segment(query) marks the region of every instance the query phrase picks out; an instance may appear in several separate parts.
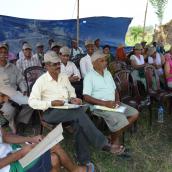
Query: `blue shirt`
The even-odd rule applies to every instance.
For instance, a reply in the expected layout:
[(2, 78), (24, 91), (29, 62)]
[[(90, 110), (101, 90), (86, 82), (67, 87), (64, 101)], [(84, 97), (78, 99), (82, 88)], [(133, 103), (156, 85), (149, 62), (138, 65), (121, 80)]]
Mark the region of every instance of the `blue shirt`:
[(114, 81), (109, 71), (108, 70), (104, 70), (104, 74), (103, 76), (101, 75), (93, 69), (88, 73), (86, 75), (84, 79), (83, 95), (88, 95), (94, 98), (102, 100), (107, 100), (114, 101), (115, 99), (115, 92), (116, 86)]

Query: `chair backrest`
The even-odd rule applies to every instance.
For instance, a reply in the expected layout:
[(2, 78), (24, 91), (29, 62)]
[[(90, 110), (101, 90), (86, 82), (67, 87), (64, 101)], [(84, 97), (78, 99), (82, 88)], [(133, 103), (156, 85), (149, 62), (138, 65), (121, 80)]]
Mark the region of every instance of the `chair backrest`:
[(125, 62), (120, 61), (116, 60), (112, 62), (111, 62), (108, 67), (108, 68), (111, 73), (113, 77), (115, 73), (123, 69), (126, 69), (126, 65)]
[(144, 67), (145, 79), (146, 79), (147, 89), (148, 93), (150, 89), (151, 90), (155, 90), (155, 86), (156, 86), (156, 90), (160, 90), (160, 80), (158, 75), (154, 66), (150, 65), (148, 65)]
[(128, 70), (122, 70), (117, 72), (116, 72), (114, 76), (114, 80), (116, 84), (118, 92), (119, 92), (119, 97), (120, 95), (121, 100), (126, 98), (132, 96), (131, 78), (131, 74), (130, 76), (131, 72)]
[(45, 73), (46, 70), (42, 67), (38, 66), (34, 66), (30, 67), (26, 69), (25, 68), (24, 75), (26, 81), (28, 94), (28, 95), (30, 94), (32, 87), (36, 80), (44, 73)]

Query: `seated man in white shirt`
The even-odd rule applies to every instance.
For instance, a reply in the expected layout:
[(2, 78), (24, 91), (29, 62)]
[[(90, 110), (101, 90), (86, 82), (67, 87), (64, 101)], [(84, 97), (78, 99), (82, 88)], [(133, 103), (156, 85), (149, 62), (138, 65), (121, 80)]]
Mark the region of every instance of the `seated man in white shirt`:
[(16, 65), (18, 69), (22, 72), (23, 75), (25, 70), (26, 69), (33, 66), (41, 66), (41, 63), (37, 56), (33, 56), (32, 51), (32, 47), (27, 43), (25, 43), (22, 48), (24, 54), (24, 58), (19, 58), (21, 59), (17, 60)]
[(76, 66), (73, 62), (69, 61), (70, 49), (67, 47), (65, 46), (61, 48), (60, 51), (61, 67), (61, 73), (63, 73), (67, 75), (69, 77), (69, 81), (72, 83), (80, 80), (81, 78), (80, 73)]
[(80, 61), (80, 68), (82, 76), (82, 78), (84, 78), (87, 72), (88, 73), (93, 67), (91, 61), (91, 56), (94, 52), (94, 41), (90, 40), (86, 40), (88, 41), (85, 41), (85, 46), (87, 50), (87, 55), (83, 57)]
[[(78, 166), (72, 162), (68, 155), (59, 144), (55, 145), (51, 150), (45, 153), (31, 164), (30, 164), (26, 167), (23, 169), (18, 160), (25, 156), (34, 146), (42, 140), (42, 138), (40, 135), (32, 137), (25, 137), (7, 133), (7, 132), (0, 127), (0, 171), (5, 172), (15, 171), (20, 172), (20, 171), (31, 172), (41, 172), (45, 171), (58, 172), (60, 171), (60, 167), (62, 166), (66, 169), (71, 172), (89, 172), (93, 171), (91, 166), (83, 167), (85, 166)], [(22, 147), (15, 144), (24, 144), (24, 146)], [(30, 144), (25, 144), (27, 143), (32, 143)]]
[(114, 81), (110, 73), (107, 69), (106, 70), (107, 66), (106, 54), (96, 51), (91, 57), (93, 65), (93, 69), (88, 73), (86, 75), (84, 79), (84, 88), (83, 90), (84, 100), (89, 103), (93, 105), (99, 105), (104, 107), (113, 108), (120, 105), (121, 104), (122, 106), (126, 107), (126, 111), (123, 113), (105, 110), (98, 109), (94, 108), (96, 106), (91, 106), (91, 110), (93, 110), (95, 115), (102, 117), (105, 121), (111, 132), (111, 144), (116, 148), (116, 152), (117, 154), (121, 154), (125, 150), (123, 146), (121, 145), (120, 144), (120, 137), (125, 128), (130, 125), (138, 119), (138, 111), (135, 109), (125, 104), (121, 103), (120, 104), (119, 97), (118, 93), (116, 90), (116, 86)]
[[(44, 54), (44, 61), (47, 72), (38, 78), (33, 86), (32, 91), (29, 98), (29, 105), (35, 109), (39, 109), (44, 111), (43, 115), (43, 119), (47, 122), (53, 124), (57, 124), (61, 122), (73, 122), (73, 126), (74, 130), (76, 146), (76, 152), (78, 161), (82, 164), (86, 164), (91, 161), (90, 154), (88, 148), (88, 143), (90, 143), (97, 148), (112, 152), (113, 154), (113, 149), (111, 149), (111, 145), (109, 145), (106, 137), (97, 129), (84, 111), (79, 105), (82, 103), (80, 99), (76, 98), (75, 89), (72, 87), (68, 78), (66, 75), (60, 73), (60, 59), (56, 54), (48, 53)], [(68, 105), (65, 106), (65, 101), (75, 105), (72, 106), (73, 108), (69, 108), (72, 107)], [(67, 106), (67, 110), (66, 107)]]
[(67, 75), (72, 85), (75, 89), (77, 97), (82, 98), (82, 95), (83, 83), (81, 79), (80, 73), (75, 64), (71, 61), (69, 61), (70, 50), (69, 48), (64, 46), (60, 50), (61, 67), (61, 73), (63, 73)]

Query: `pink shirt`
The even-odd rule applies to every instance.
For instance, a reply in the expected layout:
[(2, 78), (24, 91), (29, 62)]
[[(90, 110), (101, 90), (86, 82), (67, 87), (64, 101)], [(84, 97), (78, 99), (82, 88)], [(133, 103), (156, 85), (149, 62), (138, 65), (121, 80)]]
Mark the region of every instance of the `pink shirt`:
[[(171, 59), (167, 59), (167, 63), (169, 63), (170, 69), (170, 74), (172, 74), (172, 59), (170, 58)], [(167, 78), (167, 82), (172, 82), (172, 77), (168, 77), (170, 78)]]

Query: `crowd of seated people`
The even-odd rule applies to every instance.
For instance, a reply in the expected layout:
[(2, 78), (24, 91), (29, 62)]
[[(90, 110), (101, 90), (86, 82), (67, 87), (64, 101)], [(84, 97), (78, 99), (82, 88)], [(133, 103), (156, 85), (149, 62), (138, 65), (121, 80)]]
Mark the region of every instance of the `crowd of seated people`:
[[(57, 41), (51, 39), (49, 42), (49, 49), (45, 52), (43, 43), (39, 42), (35, 45), (36, 49), (36, 53), (34, 55), (31, 45), (27, 42), (23, 42), (21, 51), (16, 56), (8, 50), (11, 48), (5, 43), (0, 43), (0, 117), (5, 119), (9, 122), (9, 126), (14, 134), (20, 133), (20, 128), (26, 128), (33, 114), (34, 110), (43, 110), (43, 119), (48, 123), (56, 125), (60, 123), (69, 122), (74, 130), (77, 160), (83, 167), (77, 166), (69, 159), (66, 153), (62, 154), (67, 160), (61, 158), (50, 161), (52, 167), (52, 171), (59, 168), (59, 160), (60, 159), (61, 165), (71, 171), (77, 171), (78, 169), (82, 171), (94, 171), (94, 168), (88, 146), (91, 143), (95, 148), (107, 151), (115, 155), (123, 155), (127, 151), (120, 141), (122, 133), (138, 119), (139, 113), (135, 108), (120, 102), (118, 91), (112, 75), (108, 70), (110, 64), (116, 61), (121, 61), (132, 67), (131, 73), (134, 79), (143, 83), (146, 90), (146, 82), (144, 74), (144, 66), (149, 65), (154, 66), (162, 84), (167, 83), (168, 88), (172, 88), (172, 48), (166, 53), (158, 49), (155, 44), (149, 45), (145, 42), (141, 44), (137, 43), (133, 48), (132, 52), (127, 55), (122, 44), (113, 55), (110, 50), (111, 48), (108, 44), (102, 48), (100, 45), (100, 39), (85, 41), (85, 53), (77, 44), (77, 40), (72, 40), (70, 48)], [(95, 115), (104, 119), (110, 131), (110, 137), (108, 138), (100, 131), (95, 126), (84, 109), (79, 106), (75, 109), (64, 109), (52, 108), (55, 106), (59, 107), (69, 103), (79, 105), (83, 102), (87, 103), (91, 111)], [(33, 85), (32, 90), (29, 94), (27, 91), (26, 81), (24, 77), (24, 71), (33, 66), (41, 66), (46, 72), (39, 77)], [(12, 155), (8, 156), (2, 160), (3, 164), (0, 168), (4, 167), (24, 156), (31, 148), (24, 147), (18, 154), (18, 158), (13, 159)], [(112, 109), (120, 105), (126, 107), (125, 113), (113, 112), (106, 110), (95, 109), (96, 105), (106, 107)], [(1, 133), (0, 146), (4, 143), (18, 143), (28, 141), (23, 136), (17, 142), (9, 141), (6, 137), (6, 133), (1, 129)], [(13, 98), (16, 93), (19, 100), (24, 100), (23, 103)], [(80, 58), (79, 63), (75, 64), (77, 58)], [(56, 155), (62, 148), (57, 148)], [(53, 152), (47, 156), (52, 157)], [(64, 163), (69, 162), (69, 166)], [(14, 135), (14, 140), (16, 139)]]

